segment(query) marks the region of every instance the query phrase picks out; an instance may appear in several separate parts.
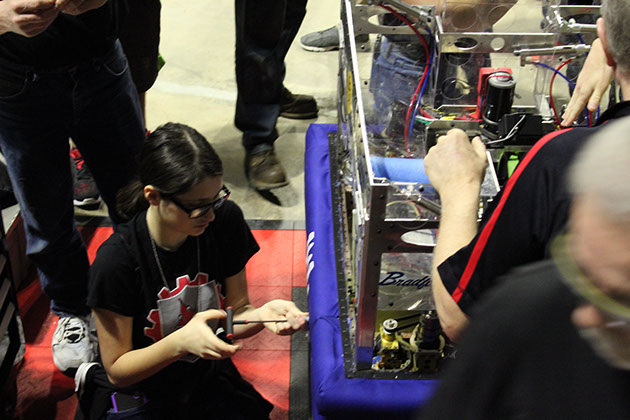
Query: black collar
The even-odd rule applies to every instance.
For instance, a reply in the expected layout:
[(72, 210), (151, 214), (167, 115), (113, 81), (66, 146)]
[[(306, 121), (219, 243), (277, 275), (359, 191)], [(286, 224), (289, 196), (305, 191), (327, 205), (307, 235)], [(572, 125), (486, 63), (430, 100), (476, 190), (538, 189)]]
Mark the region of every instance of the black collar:
[(598, 126), (608, 121), (609, 120), (624, 117), (630, 115), (630, 101), (624, 101), (614, 105), (601, 114), (596, 123), (595, 126)]

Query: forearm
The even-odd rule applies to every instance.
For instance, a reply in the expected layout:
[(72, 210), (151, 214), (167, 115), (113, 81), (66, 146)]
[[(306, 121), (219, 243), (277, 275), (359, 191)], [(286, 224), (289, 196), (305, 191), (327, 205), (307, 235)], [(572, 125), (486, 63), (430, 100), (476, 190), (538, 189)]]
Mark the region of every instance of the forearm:
[(119, 387), (126, 387), (134, 384), (152, 376), (160, 371), (164, 368), (177, 360), (185, 353), (182, 348), (178, 345), (177, 334), (173, 333), (159, 341), (147, 347), (140, 349), (132, 350), (122, 355), (109, 366), (106, 369), (110, 382)]
[(479, 196), (480, 186), (471, 184), (468, 188), (459, 190), (442, 196), (442, 211), (435, 250), (434, 251), (432, 273), (432, 288), (436, 306), (442, 327), (449, 338), (456, 340), (468, 323), (468, 318), (453, 299), (444, 285), (437, 269), (439, 265), (460, 249), (470, 243), (477, 233), (477, 218), (479, 206)]
[(466, 188), (459, 189), (449, 194), (441, 194), (442, 213), (441, 212), (437, 243), (434, 252), (434, 265), (437, 266), (461, 248), (469, 243), (477, 233), (480, 190), (480, 185), (473, 184)]

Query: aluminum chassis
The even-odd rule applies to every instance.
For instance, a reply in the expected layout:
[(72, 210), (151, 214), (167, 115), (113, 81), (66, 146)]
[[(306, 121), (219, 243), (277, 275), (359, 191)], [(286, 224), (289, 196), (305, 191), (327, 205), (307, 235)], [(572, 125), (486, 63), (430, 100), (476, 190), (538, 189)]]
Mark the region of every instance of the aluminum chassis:
[[(371, 166), (368, 139), (354, 34), (367, 33), (413, 33), (408, 27), (383, 27), (369, 22), (368, 18), (383, 11), (374, 0), (364, 4), (357, 4), (352, 0), (341, 0), (342, 37), (339, 56), (338, 101), (338, 137), (330, 141), (331, 172), (337, 265), (340, 314), (344, 346), (344, 362), (347, 377), (375, 377), (418, 378), (424, 375), (401, 373), (384, 373), (371, 370), (373, 351), (382, 253), (390, 252), (432, 253), (434, 247), (408, 244), (400, 238), (405, 232), (418, 229), (436, 229), (439, 223), (437, 219), (407, 220), (386, 218), (387, 197), (391, 191), (389, 183), (375, 177)], [(464, 52), (491, 53), (520, 51), (520, 56), (527, 56), (528, 49), (553, 50), (558, 32), (572, 33), (576, 31), (574, 27), (562, 24), (562, 20), (556, 18), (578, 12), (595, 13), (599, 8), (555, 6), (546, 0), (551, 10), (547, 21), (553, 33), (443, 33), (439, 19), (432, 16), (432, 12), (422, 11), (417, 17), (427, 19), (429, 24), (434, 25), (438, 51), (451, 53)], [(418, 13), (418, 8), (397, 0), (383, 1), (406, 14)], [(342, 181), (344, 160), (348, 160), (353, 177), (351, 186)], [(459, 49), (456, 41), (465, 37), (475, 40), (475, 48)], [(348, 302), (348, 285), (355, 282), (356, 302)]]

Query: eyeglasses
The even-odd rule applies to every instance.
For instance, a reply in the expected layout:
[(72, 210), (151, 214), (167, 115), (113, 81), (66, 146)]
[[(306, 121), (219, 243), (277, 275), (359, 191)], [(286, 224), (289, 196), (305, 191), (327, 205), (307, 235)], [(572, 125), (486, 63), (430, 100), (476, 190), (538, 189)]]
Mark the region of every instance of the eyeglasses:
[(228, 198), (230, 196), (231, 192), (226, 186), (222, 186), (221, 191), (223, 195), (217, 199), (211, 202), (200, 207), (194, 208), (189, 208), (184, 205), (174, 196), (163, 194), (162, 195), (164, 198), (174, 203), (178, 207), (182, 210), (187, 213), (190, 219), (196, 219), (204, 216), (208, 213), (210, 209), (216, 210), (220, 208)]
[(552, 242), (551, 253), (554, 261), (561, 275), (560, 277), (579, 298), (586, 303), (594, 305), (600, 311), (615, 320), (626, 324), (630, 323), (630, 306), (606, 294), (589, 279), (581, 270), (568, 251), (568, 235), (565, 234), (558, 237)]

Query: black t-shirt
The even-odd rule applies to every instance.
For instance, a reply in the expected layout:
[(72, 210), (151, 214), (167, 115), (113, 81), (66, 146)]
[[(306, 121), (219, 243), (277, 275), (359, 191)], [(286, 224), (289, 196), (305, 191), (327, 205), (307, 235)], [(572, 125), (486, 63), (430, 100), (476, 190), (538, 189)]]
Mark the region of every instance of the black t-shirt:
[(63, 66), (75, 65), (87, 59), (105, 55), (112, 47), (117, 38), (122, 20), (126, 12), (126, 0), (108, 0), (106, 4), (101, 7), (76, 16), (61, 13), (43, 33), (30, 38), (10, 32), (0, 35), (0, 60), (21, 65), (30, 65), (40, 68), (55, 68)]
[[(235, 202), (227, 201), (216, 213), (216, 217), (200, 237), (189, 237), (177, 251), (171, 252), (155, 247), (168, 285), (168, 290), (164, 285), (151, 243), (146, 220), (146, 212), (140, 213), (130, 221), (119, 226), (114, 234), (99, 248), (90, 272), (88, 305), (93, 308), (102, 308), (133, 319), (133, 349), (144, 348), (186, 324), (196, 312), (220, 307), (222, 296), (230, 285), (225, 283), (225, 279), (242, 271), (248, 260), (260, 249)], [(164, 384), (169, 384), (169, 396), (180, 382), (182, 387), (197, 383), (217, 369), (217, 362), (185, 357), (134, 387), (155, 398), (164, 398)]]
[(494, 199), (484, 216), (476, 236), (471, 242), (442, 263), (438, 268), (443, 284), (464, 312), (469, 313), (470, 309), (488, 289), (500, 282), (499, 277), (515, 267), (544, 259), (548, 254), (548, 246), (551, 240), (564, 229), (567, 221), (571, 198), (566, 185), (566, 173), (574, 157), (605, 121), (630, 115), (630, 102), (622, 102), (604, 112), (595, 128), (578, 128), (554, 132), (538, 141), (521, 162), (500, 193)]
[(464, 334), (456, 359), (449, 366), (435, 396), (422, 411), (422, 419), (630, 419), (630, 372), (614, 368), (598, 357), (588, 343), (581, 338), (570, 317), (577, 302), (573, 294), (561, 281), (553, 261), (544, 261), (519, 269), (486, 296), (484, 301), (473, 310), (472, 322)]

